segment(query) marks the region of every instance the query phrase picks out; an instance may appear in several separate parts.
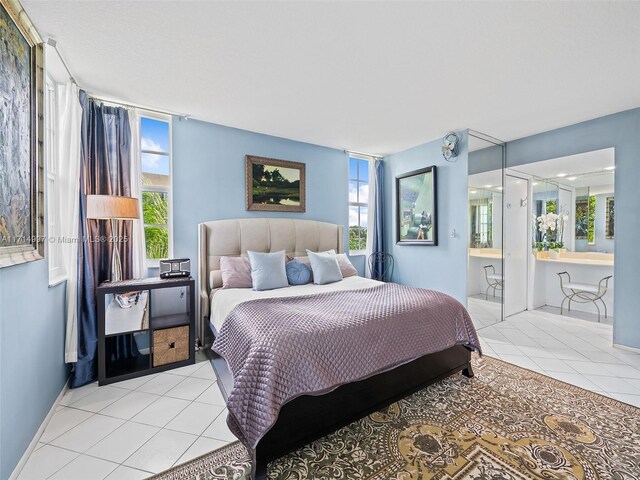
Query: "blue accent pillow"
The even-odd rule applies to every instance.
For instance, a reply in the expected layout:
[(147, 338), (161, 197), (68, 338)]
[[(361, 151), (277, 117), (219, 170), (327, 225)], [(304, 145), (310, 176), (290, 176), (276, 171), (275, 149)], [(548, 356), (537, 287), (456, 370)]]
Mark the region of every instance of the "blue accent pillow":
[(251, 266), (252, 288), (257, 291), (268, 290), (285, 287), (289, 285), (285, 269), (285, 250), (272, 253), (264, 253), (251, 251), (247, 251)]
[(337, 259), (336, 255), (334, 250), (316, 253), (309, 250), (306, 251), (310, 262), (313, 275), (314, 284), (321, 285), (341, 281), (343, 277)]
[(286, 273), (289, 285), (303, 285), (309, 283), (311, 279), (311, 272), (305, 264), (298, 260), (293, 260), (289, 261), (286, 265)]

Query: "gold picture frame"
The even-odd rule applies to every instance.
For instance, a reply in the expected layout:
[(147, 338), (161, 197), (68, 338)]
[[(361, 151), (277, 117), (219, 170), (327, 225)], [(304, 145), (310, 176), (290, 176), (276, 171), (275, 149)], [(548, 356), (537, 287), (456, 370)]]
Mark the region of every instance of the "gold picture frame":
[(306, 212), (306, 195), (305, 164), (303, 163), (256, 156), (246, 155), (246, 211), (255, 211)]
[[(16, 15), (17, 1), (0, 0), (0, 35), (5, 41), (5, 46), (0, 51), (0, 58), (3, 66), (0, 70), (0, 96), (4, 98), (0, 120), (0, 142), (7, 147), (0, 155), (0, 189), (2, 193), (0, 200), (0, 268), (7, 267), (44, 258), (44, 124), (44, 63), (42, 42), (34, 28), (25, 17)], [(3, 135), (21, 138), (19, 142), (9, 142)], [(5, 92), (10, 85), (11, 92)]]

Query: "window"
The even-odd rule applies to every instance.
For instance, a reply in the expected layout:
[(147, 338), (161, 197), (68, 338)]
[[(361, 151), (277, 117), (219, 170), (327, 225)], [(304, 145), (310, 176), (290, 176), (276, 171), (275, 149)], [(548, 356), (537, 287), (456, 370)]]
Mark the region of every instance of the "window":
[(59, 225), (59, 212), (57, 207), (60, 203), (58, 197), (59, 193), (58, 174), (57, 116), (58, 112), (55, 87), (53, 82), (47, 77), (45, 92), (45, 138), (44, 147), (45, 151), (46, 173), (47, 215), (47, 240), (46, 244), (49, 270), (49, 285), (56, 285), (65, 279), (65, 270), (63, 264), (63, 257), (58, 239), (60, 234)]
[(596, 211), (595, 213), (596, 205), (596, 196), (589, 196), (588, 201), (588, 245), (595, 245), (595, 221)]
[(146, 256), (148, 263), (156, 264), (157, 260), (170, 257), (172, 251), (171, 172), (171, 118), (167, 116), (142, 114), (140, 118), (140, 137), (142, 192), (142, 204), (146, 251)]
[(350, 156), (349, 161), (349, 247), (350, 253), (361, 253), (366, 249), (367, 235), (368, 207), (369, 193), (369, 160)]

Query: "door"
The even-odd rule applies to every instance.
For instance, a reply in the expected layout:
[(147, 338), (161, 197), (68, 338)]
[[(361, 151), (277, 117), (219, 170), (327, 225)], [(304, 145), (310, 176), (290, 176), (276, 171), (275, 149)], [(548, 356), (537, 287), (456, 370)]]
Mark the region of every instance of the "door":
[(510, 174), (505, 174), (504, 203), (504, 313), (506, 318), (527, 309), (528, 256), (530, 249), (530, 235), (529, 231), (530, 225), (529, 213), (530, 209), (528, 198), (529, 192), (529, 180)]

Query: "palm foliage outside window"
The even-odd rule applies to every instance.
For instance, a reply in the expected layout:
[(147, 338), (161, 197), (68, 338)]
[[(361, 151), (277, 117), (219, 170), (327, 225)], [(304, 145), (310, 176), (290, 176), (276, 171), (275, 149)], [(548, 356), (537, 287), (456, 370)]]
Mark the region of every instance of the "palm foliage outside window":
[(142, 116), (140, 120), (140, 137), (142, 181), (142, 203), (146, 250), (147, 260), (153, 261), (170, 257), (171, 245), (170, 199), (171, 188), (170, 118), (153, 118)]

